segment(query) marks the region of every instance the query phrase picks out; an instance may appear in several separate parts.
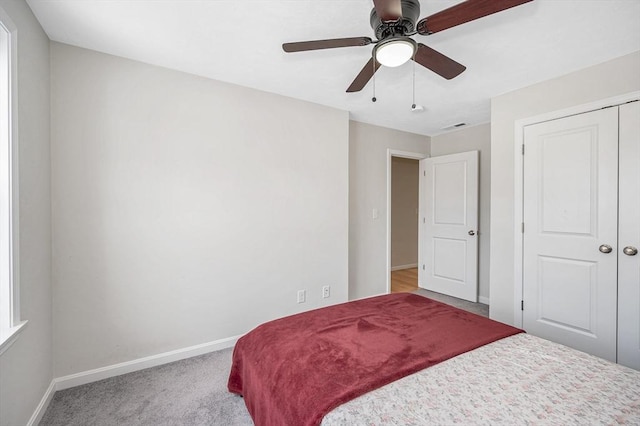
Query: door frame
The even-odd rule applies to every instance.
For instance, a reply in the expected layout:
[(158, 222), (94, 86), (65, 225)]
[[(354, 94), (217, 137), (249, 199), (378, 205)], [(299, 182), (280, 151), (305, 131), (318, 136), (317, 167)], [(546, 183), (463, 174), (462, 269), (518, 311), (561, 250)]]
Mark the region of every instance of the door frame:
[[(397, 150), (387, 148), (387, 155), (386, 188), (386, 279), (386, 294), (391, 293), (391, 208), (391, 189), (392, 157), (407, 158), (417, 160), (421, 160), (430, 156), (426, 154)], [(418, 264), (422, 264), (420, 249), (418, 251)]]
[(522, 150), (524, 145), (524, 130), (526, 126), (580, 114), (608, 107), (615, 106), (640, 99), (640, 90), (571, 107), (517, 120), (514, 123), (514, 226), (513, 230), (514, 240), (514, 297), (513, 301), (514, 313), (514, 326), (522, 329), (523, 321), (523, 313), (521, 306), (523, 295), (523, 264), (524, 240), (522, 231), (524, 194), (524, 162)]

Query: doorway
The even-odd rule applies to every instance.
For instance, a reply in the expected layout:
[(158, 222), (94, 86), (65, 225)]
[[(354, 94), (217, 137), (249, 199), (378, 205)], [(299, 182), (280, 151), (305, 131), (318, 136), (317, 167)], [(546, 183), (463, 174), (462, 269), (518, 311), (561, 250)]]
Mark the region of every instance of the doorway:
[[(426, 154), (393, 150), (389, 149), (387, 153), (387, 226), (386, 238), (387, 244), (387, 293), (398, 291), (413, 291), (418, 289), (418, 217), (419, 183), (419, 160), (426, 158)], [(393, 180), (394, 170), (397, 176)], [(395, 284), (392, 289), (392, 277)]]
[(391, 178), (391, 293), (400, 292), (411, 292), (418, 290), (418, 227), (419, 177), (419, 160), (399, 157), (392, 157)]

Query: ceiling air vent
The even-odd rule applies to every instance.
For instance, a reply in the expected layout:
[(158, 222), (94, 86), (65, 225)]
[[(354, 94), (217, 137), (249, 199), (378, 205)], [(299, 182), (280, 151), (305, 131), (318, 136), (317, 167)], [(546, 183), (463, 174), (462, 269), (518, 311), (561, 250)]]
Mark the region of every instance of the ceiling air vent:
[(441, 128), (441, 130), (445, 130), (446, 131), (451, 130), (465, 126), (466, 126), (466, 123), (462, 122), (460, 123), (458, 123)]

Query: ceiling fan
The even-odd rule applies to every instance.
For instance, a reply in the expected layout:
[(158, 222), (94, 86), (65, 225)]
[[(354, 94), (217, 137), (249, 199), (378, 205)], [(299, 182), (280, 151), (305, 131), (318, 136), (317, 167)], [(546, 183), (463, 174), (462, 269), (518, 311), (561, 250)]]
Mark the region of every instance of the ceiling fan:
[(420, 13), (420, 0), (373, 0), (374, 6), (370, 15), (370, 23), (377, 40), (366, 37), (357, 37), (285, 43), (282, 46), (284, 51), (290, 53), (295, 52), (375, 44), (371, 58), (348, 88), (346, 92), (358, 92), (364, 87), (381, 65), (392, 67), (399, 66), (411, 59), (446, 79), (451, 79), (462, 73), (467, 68), (459, 63), (421, 43), (415, 42), (410, 36), (417, 34), (428, 35), (526, 3), (533, 0), (468, 0), (417, 21)]

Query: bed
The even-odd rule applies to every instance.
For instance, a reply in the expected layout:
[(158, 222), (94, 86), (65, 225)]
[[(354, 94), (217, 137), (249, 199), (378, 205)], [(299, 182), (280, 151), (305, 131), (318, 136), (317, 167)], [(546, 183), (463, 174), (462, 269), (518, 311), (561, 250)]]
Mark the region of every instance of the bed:
[(241, 338), (235, 346), (228, 386), (230, 391), (241, 395), (256, 425), (388, 425), (472, 424), (640, 424), (640, 372), (626, 368), (524, 333), (520, 330), (415, 294), (401, 293), (370, 298), (306, 312), (263, 324)]

